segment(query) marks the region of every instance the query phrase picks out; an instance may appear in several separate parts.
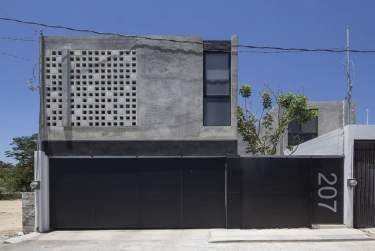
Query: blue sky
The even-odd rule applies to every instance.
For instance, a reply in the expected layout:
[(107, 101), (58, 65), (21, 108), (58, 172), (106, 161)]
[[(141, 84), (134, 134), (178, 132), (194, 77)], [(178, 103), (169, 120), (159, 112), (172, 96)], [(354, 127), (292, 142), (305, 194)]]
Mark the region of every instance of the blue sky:
[[(93, 0), (89, 1), (67, 0), (62, 1), (38, 0), (29, 1), (11, 0), (1, 0), (0, 16), (33, 20), (53, 24), (95, 29), (102, 31), (141, 35), (157, 34), (182, 35), (197, 35), (209, 39), (229, 39), (232, 34), (238, 34), (241, 44), (249, 44), (294, 47), (313, 47), (336, 48), (345, 46), (345, 25), (351, 26), (351, 43), (353, 48), (364, 49), (375, 49), (375, 32), (374, 28), (375, 18), (375, 2), (370, 0), (353, 1), (339, 0), (281, 1), (277, 0), (239, 1), (197, 1), (193, 0), (185, 1), (141, 1), (101, 1)], [(239, 83), (251, 83), (257, 92), (266, 84), (272, 88), (303, 93), (313, 100), (340, 100), (344, 98), (346, 87), (344, 75), (344, 64), (345, 58), (343, 54), (303, 53), (271, 54), (261, 54), (244, 52), (239, 55)], [(29, 90), (26, 83), (33, 75), (33, 69), (38, 61), (38, 42), (9, 41), (0, 39), (0, 119), (0, 160), (11, 161), (3, 155), (13, 137), (32, 134), (37, 131), (38, 103), (38, 94)], [(370, 123), (375, 124), (375, 54), (352, 55), (354, 70), (354, 99), (358, 104), (357, 114), (359, 123), (365, 123), (365, 107), (370, 110)], [(38, 27), (20, 25), (0, 21), (0, 37), (21, 37), (31, 39), (38, 39)], [(59, 30), (43, 29), (45, 35), (63, 35), (68, 34), (79, 35)], [(14, 58), (7, 54), (12, 54), (25, 59)]]

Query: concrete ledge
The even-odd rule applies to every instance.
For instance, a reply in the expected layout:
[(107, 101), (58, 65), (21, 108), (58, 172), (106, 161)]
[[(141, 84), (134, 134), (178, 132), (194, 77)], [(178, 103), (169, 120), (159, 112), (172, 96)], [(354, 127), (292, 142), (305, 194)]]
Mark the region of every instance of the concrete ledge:
[(291, 241), (289, 242), (298, 241), (348, 241), (371, 240), (375, 239), (360, 230), (347, 228), (333, 229), (308, 229), (302, 228), (300, 229), (279, 229), (249, 230), (241, 230), (237, 229), (233, 230), (227, 230), (223, 229), (217, 230), (211, 230), (208, 242), (212, 243), (219, 242), (260, 242), (267, 241), (282, 242)]
[(13, 237), (4, 241), (5, 244), (13, 244), (20, 243), (20, 242), (32, 239), (40, 235), (40, 234), (41, 233), (34, 232), (24, 235)]
[(371, 237), (375, 238), (375, 228), (362, 228), (364, 229), (359, 229), (364, 232)]
[(43, 148), (48, 156), (122, 156), (216, 156), (237, 155), (237, 140), (150, 140), (146, 141), (138, 140), (116, 141), (97, 140), (87, 141), (82, 141), (77, 140), (73, 141), (43, 141)]
[(312, 227), (312, 229), (344, 229), (349, 228), (346, 225), (342, 224), (313, 224)]

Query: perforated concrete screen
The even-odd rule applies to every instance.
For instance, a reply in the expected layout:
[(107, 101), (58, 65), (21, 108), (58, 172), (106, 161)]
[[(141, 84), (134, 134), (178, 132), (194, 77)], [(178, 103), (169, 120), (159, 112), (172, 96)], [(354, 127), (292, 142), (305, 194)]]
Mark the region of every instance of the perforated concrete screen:
[(46, 111), (45, 115), (46, 119), (46, 126), (62, 126), (63, 116), (63, 101), (62, 97), (63, 93), (62, 88), (62, 51), (46, 51), (44, 62), (45, 66), (45, 99)]
[(45, 54), (45, 94), (46, 116), (46, 126), (52, 126), (95, 127), (104, 126), (133, 126), (137, 124), (137, 101), (136, 76), (137, 58), (135, 50), (47, 50)]

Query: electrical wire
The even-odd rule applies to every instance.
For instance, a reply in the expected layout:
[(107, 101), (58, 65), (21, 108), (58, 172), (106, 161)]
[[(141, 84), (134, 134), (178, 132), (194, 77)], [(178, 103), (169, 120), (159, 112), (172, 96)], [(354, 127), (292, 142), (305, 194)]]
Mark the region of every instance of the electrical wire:
[(20, 60), (24, 61), (31, 62), (32, 60), (28, 58), (22, 57), (12, 54), (5, 52), (1, 52), (0, 50), (0, 55), (6, 56), (9, 57)]
[(31, 42), (35, 42), (38, 40), (25, 38), (11, 37), (0, 37), (0, 40), (5, 40), (16, 41)]
[[(37, 26), (54, 29), (60, 29), (77, 32), (90, 33), (98, 35), (112, 36), (116, 36), (129, 38), (144, 39), (158, 41), (165, 41), (179, 43), (199, 44), (203, 44), (205, 42), (201, 41), (185, 40), (166, 38), (158, 37), (154, 37), (134, 35), (125, 35), (120, 33), (110, 32), (101, 32), (96, 30), (88, 29), (76, 28), (67, 26), (59, 25), (55, 25), (43, 23), (32, 21), (28, 21), (20, 19), (10, 18), (4, 17), (0, 17), (0, 20), (4, 21)], [(375, 53), (375, 50), (366, 50), (339, 48), (305, 48), (291, 47), (269, 46), (264, 46), (244, 44), (240, 44), (236, 47), (257, 50), (269, 50), (263, 53), (298, 52), (317, 52), (340, 53), (346, 52), (361, 53)]]
[[(98, 35), (106, 35), (124, 37), (129, 38), (144, 39), (158, 41), (166, 41), (178, 43), (203, 44), (203, 41), (184, 40), (165, 38), (134, 35), (125, 35), (120, 33), (108, 32), (102, 32), (95, 30), (91, 29), (87, 29), (77, 28), (60, 25), (54, 25), (32, 21), (28, 21), (19, 19), (12, 18), (0, 17), (0, 20), (5, 21), (18, 23), (22, 24), (38, 26), (48, 28), (57, 29), (61, 29), (76, 32), (90, 33)], [(356, 53), (375, 53), (375, 50), (344, 49), (338, 48), (298, 48), (290, 47), (268, 46), (249, 45), (241, 44), (236, 46), (239, 48), (253, 49), (260, 50), (269, 50), (265, 53), (273, 53), (273, 51), (286, 52), (314, 52), (337, 53), (349, 52)]]
[(42, 27), (57, 29), (61, 29), (71, 31), (77, 32), (90, 33), (98, 35), (115, 36), (131, 38), (138, 38), (150, 40), (161, 41), (167, 41), (179, 43), (188, 43), (199, 44), (203, 44), (203, 42), (199, 41), (179, 40), (175, 39), (161, 38), (144, 36), (132, 35), (126, 35), (118, 33), (110, 32), (102, 32), (90, 29), (86, 29), (76, 28), (66, 26), (58, 25), (53, 25), (42, 23), (32, 21), (28, 21), (17, 19), (10, 18), (0, 17), (0, 20), (19, 23), (24, 24), (30, 25), (34, 25)]
[(330, 48), (291, 48), (279, 47), (265, 46), (245, 45), (239, 45), (236, 47), (242, 48), (257, 49), (274, 50), (278, 51), (297, 52), (323, 52), (340, 53), (350, 51), (348, 52), (361, 53), (375, 53), (375, 50), (364, 50), (352, 49), (346, 50), (348, 49)]

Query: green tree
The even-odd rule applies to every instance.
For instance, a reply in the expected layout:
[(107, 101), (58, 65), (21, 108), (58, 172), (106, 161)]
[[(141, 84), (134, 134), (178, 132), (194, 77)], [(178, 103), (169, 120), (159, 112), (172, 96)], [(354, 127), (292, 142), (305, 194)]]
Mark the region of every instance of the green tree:
[(37, 144), (38, 134), (34, 134), (30, 136), (25, 136), (17, 137), (13, 138), (12, 142), (11, 143), (12, 148), (4, 153), (7, 157), (14, 158), (17, 162), (17, 166), (29, 167), (33, 167), (34, 159), (34, 151), (36, 150)]
[[(296, 121), (300, 123), (304, 123), (318, 116), (318, 111), (309, 107), (307, 97), (293, 93), (289, 93), (278, 95), (266, 90), (262, 91), (261, 94), (262, 110), (259, 116), (253, 112), (249, 110), (249, 105), (248, 103), (252, 93), (250, 85), (246, 84), (240, 88), (240, 94), (244, 100), (244, 107), (237, 106), (237, 120), (238, 130), (243, 139), (247, 144), (247, 152), (262, 155), (272, 155), (276, 154), (278, 145), (282, 137), (287, 130), (288, 126), (291, 121)], [(274, 104), (276, 105), (275, 109), (273, 109)]]
[(0, 161), (0, 192), (7, 190), (6, 179), (8, 175), (10, 168), (14, 167), (11, 163), (7, 163), (2, 161)]
[(14, 167), (13, 164), (4, 162), (0, 160), (0, 168), (9, 168)]
[(37, 142), (37, 134), (34, 134), (30, 136), (25, 136), (13, 138), (11, 145), (11, 149), (5, 152), (6, 157), (14, 158), (16, 161), (15, 165), (9, 164), (3, 162), (0, 177), (2, 183), (6, 190), (10, 192), (19, 191), (30, 191), (30, 184), (32, 181), (34, 176), (33, 172), (34, 166), (34, 151), (36, 150)]
[(3, 168), (0, 172), (2, 173), (1, 182), (0, 180), (1, 184), (0, 186), (3, 186), (7, 192), (23, 192), (30, 191), (30, 183), (32, 182), (33, 178), (33, 169), (29, 167), (25, 167), (13, 166), (15, 167), (7, 168)]

